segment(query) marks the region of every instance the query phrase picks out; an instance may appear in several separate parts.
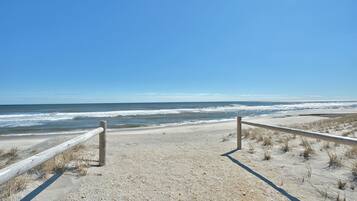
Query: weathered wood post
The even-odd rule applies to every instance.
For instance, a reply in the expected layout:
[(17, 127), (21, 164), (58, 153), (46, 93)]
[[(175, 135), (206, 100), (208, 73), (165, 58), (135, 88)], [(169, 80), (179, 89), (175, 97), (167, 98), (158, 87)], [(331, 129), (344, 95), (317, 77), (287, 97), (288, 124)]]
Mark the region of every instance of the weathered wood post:
[(107, 122), (105, 121), (101, 121), (99, 126), (103, 128), (103, 132), (99, 134), (99, 164), (100, 166), (104, 166), (105, 165), (106, 149), (106, 138)]
[(237, 116), (237, 150), (241, 150), (242, 148), (242, 128), (241, 117), (239, 116)]

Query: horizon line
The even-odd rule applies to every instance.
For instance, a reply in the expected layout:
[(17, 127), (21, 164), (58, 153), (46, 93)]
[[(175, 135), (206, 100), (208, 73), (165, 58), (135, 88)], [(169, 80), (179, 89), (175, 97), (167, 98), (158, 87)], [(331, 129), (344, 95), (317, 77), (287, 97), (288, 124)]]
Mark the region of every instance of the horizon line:
[(87, 105), (94, 104), (145, 104), (176, 103), (219, 103), (240, 102), (261, 102), (282, 103), (292, 103), (296, 102), (297, 103), (302, 102), (300, 103), (307, 102), (357, 102), (357, 100), (350, 99), (352, 100), (241, 100), (227, 101), (229, 100), (213, 101), (157, 101), (139, 102), (141, 101), (135, 102), (87, 102), (83, 102), (53, 103), (18, 103), (12, 104), (4, 103), (0, 103), (0, 106), (11, 106), (32, 105), (80, 105), (89, 104)]

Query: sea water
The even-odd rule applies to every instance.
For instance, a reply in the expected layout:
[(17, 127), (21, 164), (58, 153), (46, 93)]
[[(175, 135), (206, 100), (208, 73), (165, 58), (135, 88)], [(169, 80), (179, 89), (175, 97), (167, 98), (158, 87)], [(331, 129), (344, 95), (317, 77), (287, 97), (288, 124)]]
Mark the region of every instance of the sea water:
[(342, 109), (357, 108), (357, 102), (181, 102), (179, 103), (114, 103), (92, 104), (53, 104), (31, 105), (0, 105), (0, 135), (6, 135), (15, 134), (19, 135), (46, 134), (74, 133), (97, 127), (100, 120), (108, 120), (108, 128), (128, 128), (155, 125), (170, 125), (193, 124), (209, 122), (229, 121), (233, 119), (238, 115), (245, 117), (251, 116), (267, 115), (292, 111), (300, 111), (312, 109)]

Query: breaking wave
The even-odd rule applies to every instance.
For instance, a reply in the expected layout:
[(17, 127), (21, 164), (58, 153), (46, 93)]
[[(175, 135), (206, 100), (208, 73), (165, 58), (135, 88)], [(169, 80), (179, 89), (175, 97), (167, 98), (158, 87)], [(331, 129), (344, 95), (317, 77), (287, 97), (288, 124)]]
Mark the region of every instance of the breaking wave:
[(47, 113), (38, 113), (12, 114), (0, 115), (0, 127), (13, 127), (36, 126), (45, 124), (49, 122), (77, 119), (80, 118), (110, 118), (130, 116), (164, 115), (188, 113), (211, 113), (230, 112), (249, 111), (253, 113), (256, 112), (269, 111), (273, 112), (282, 111), (307, 110), (310, 109), (334, 109), (357, 108), (357, 102), (306, 102), (304, 103), (288, 103), (284, 104), (262, 105), (254, 105), (256, 106), (237, 104), (231, 104), (224, 106), (215, 107), (193, 108), (164, 109), (146, 110), (130, 110), (87, 112), (69, 112)]

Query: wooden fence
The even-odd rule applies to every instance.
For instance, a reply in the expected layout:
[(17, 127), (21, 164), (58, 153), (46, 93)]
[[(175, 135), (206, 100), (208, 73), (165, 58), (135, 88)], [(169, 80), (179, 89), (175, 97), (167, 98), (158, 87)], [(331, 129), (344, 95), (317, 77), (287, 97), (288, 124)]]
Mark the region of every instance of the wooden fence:
[(298, 129), (291, 128), (272, 125), (244, 121), (243, 122), (241, 117), (237, 117), (237, 148), (238, 150), (242, 149), (242, 124), (248, 125), (251, 126), (264, 128), (268, 129), (287, 133), (302, 136), (307, 137), (324, 140), (337, 143), (342, 144), (353, 146), (357, 146), (357, 138), (354, 138), (341, 136), (330, 134), (316, 132), (306, 131)]
[(97, 135), (99, 135), (99, 166), (105, 166), (106, 134), (107, 125), (106, 121), (101, 121), (99, 127), (86, 133), (76, 137), (63, 143), (51, 148), (37, 154), (33, 156), (13, 164), (6, 167), (0, 170), (0, 185), (3, 184), (13, 178), (20, 175), (41, 164), (62, 153), (67, 150), (71, 149), (71, 148), (84, 142)]

